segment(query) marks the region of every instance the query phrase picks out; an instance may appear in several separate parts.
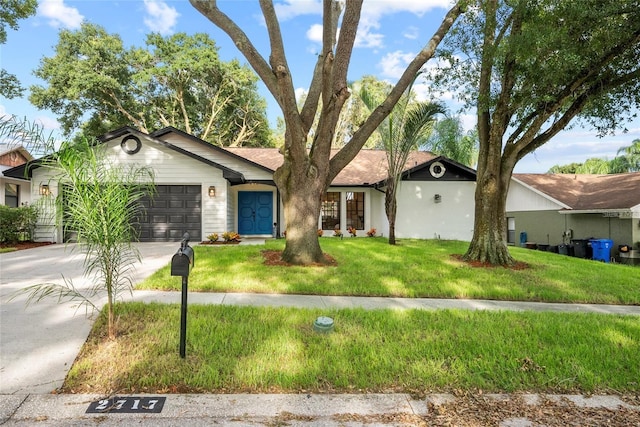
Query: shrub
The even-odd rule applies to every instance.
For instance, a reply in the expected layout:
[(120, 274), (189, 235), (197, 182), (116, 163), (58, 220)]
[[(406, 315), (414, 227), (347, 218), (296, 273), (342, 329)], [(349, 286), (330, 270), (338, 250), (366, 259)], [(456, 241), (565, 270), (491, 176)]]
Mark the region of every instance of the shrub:
[(322, 237), (323, 235), (323, 231), (322, 229), (318, 229), (317, 232), (318, 237)]
[(0, 205), (0, 243), (8, 242), (13, 243), (22, 240), (31, 240), (33, 231), (36, 225), (38, 212), (34, 206), (26, 206), (15, 208), (11, 208), (4, 205)]
[(238, 233), (234, 232), (224, 232), (222, 235), (222, 237), (225, 242), (240, 241), (240, 236)]
[(206, 236), (209, 241), (214, 242), (218, 240), (219, 239), (219, 235), (217, 233), (213, 233), (207, 236)]
[(339, 229), (335, 229), (334, 232), (334, 237), (342, 237), (343, 235), (342, 231)]
[(357, 231), (356, 229), (352, 227), (348, 227), (348, 231), (351, 236), (352, 237), (356, 237), (357, 233)]
[(366, 233), (368, 237), (375, 237), (377, 230), (374, 228), (372, 228)]

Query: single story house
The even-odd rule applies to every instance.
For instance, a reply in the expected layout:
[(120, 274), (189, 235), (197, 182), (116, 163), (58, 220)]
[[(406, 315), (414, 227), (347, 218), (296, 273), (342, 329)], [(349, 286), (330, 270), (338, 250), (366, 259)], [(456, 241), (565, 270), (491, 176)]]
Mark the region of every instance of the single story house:
[(12, 207), (17, 207), (27, 205), (31, 202), (31, 188), (30, 181), (23, 176), (16, 176), (14, 177), (5, 175), (5, 172), (33, 160), (31, 154), (22, 146), (15, 146), (7, 144), (0, 144), (0, 204)]
[[(130, 127), (124, 127), (99, 137), (100, 144), (105, 144), (109, 158), (123, 164), (136, 164), (152, 167), (155, 173), (156, 195), (145, 202), (147, 212), (140, 225), (140, 241), (179, 241), (185, 232), (189, 232), (193, 241), (205, 240), (208, 234), (236, 230), (242, 237), (282, 235), (286, 227), (279, 193), (273, 181), (273, 173), (283, 160), (277, 149), (263, 148), (221, 148), (171, 127), (147, 134)], [(449, 159), (426, 152), (415, 152), (409, 157), (398, 194), (398, 217), (396, 223), (396, 236), (400, 238), (431, 238), (471, 240), (473, 230), (475, 171)], [(328, 237), (338, 228), (346, 235), (347, 227), (354, 227), (361, 237), (370, 229), (375, 227), (378, 235), (388, 235), (388, 223), (384, 210), (384, 189), (387, 167), (385, 151), (363, 149), (358, 156), (337, 176), (324, 196), (318, 226)], [(37, 161), (6, 171), (9, 176), (32, 181), (31, 196), (35, 202), (45, 194), (58, 195), (60, 189), (46, 168)], [(35, 240), (61, 242), (65, 240), (65, 229), (54, 220), (60, 213), (49, 211), (42, 215), (36, 231)]]
[(608, 239), (614, 241), (612, 256), (617, 256), (618, 245), (628, 245), (637, 248), (640, 244), (640, 172), (634, 173), (599, 175), (547, 174), (514, 174), (511, 183), (506, 205), (510, 244), (520, 244), (519, 237), (522, 233), (526, 233), (526, 240), (540, 244), (556, 245), (578, 239)]

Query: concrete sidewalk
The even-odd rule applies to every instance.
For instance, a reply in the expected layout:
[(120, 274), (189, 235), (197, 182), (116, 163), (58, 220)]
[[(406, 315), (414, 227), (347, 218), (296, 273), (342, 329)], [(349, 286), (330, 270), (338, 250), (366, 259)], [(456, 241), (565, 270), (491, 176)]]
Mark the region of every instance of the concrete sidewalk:
[[(424, 298), (395, 298), (373, 297), (329, 296), (273, 294), (231, 293), (210, 293), (188, 292), (188, 304), (205, 304), (251, 306), (289, 307), (331, 309), (361, 308), (366, 309), (422, 309), (427, 310), (450, 309), (479, 310), (526, 311), (538, 311), (580, 313), (590, 313), (624, 315), (640, 316), (640, 306), (630, 306), (595, 304), (574, 304), (498, 301), (490, 300), (450, 299)], [(181, 304), (181, 292), (145, 291), (134, 291), (132, 297), (133, 301)]]
[[(149, 395), (121, 396), (107, 402), (108, 397), (96, 395), (0, 395), (0, 425), (13, 426), (82, 426), (89, 425), (112, 426), (134, 425), (143, 426), (208, 426), (212, 425), (239, 426), (405, 426), (458, 425), (516, 427), (564, 425), (570, 420), (575, 425), (631, 426), (640, 424), (640, 406), (629, 403), (619, 396), (546, 395), (536, 394), (493, 394), (470, 396), (455, 396), (451, 394), (431, 394), (421, 399), (401, 392), (380, 394), (225, 394)], [(160, 413), (150, 413), (143, 408), (139, 411), (86, 413), (88, 409), (104, 402), (104, 406), (121, 404), (125, 409), (133, 407), (132, 401), (145, 399), (148, 403), (164, 399)]]

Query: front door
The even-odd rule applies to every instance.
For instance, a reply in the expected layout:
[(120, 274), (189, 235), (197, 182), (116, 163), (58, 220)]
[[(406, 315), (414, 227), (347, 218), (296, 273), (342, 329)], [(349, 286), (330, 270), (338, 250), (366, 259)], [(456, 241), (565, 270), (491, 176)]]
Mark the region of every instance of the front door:
[(272, 234), (273, 218), (273, 192), (241, 192), (238, 193), (238, 233), (241, 235), (255, 235)]

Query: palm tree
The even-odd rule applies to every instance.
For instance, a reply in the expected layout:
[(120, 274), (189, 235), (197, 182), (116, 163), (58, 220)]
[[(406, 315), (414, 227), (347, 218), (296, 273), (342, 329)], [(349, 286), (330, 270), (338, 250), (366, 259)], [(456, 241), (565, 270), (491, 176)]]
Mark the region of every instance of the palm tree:
[(632, 141), (630, 146), (620, 148), (617, 153), (619, 156), (622, 152), (624, 154), (621, 157), (625, 159), (625, 163), (628, 165), (627, 172), (636, 172), (640, 171), (640, 139), (636, 139)]
[(86, 290), (78, 290), (70, 280), (62, 284), (37, 284), (22, 289), (15, 295), (28, 294), (27, 304), (53, 296), (59, 301), (71, 301), (92, 311), (98, 309), (93, 300), (105, 292), (107, 296), (108, 336), (112, 339), (116, 337), (115, 322), (115, 303), (121, 293), (132, 288), (131, 274), (135, 263), (140, 261), (139, 251), (132, 244), (136, 237), (132, 224), (141, 212), (140, 198), (153, 192), (153, 172), (147, 167), (127, 167), (109, 163), (106, 158), (104, 148), (90, 143), (84, 138), (76, 142), (64, 143), (59, 151), (42, 159), (42, 166), (49, 169), (60, 186), (59, 194), (55, 197), (46, 197), (41, 200), (55, 204), (58, 212), (64, 212), (65, 225), (77, 232), (78, 242), (76, 248), (84, 254), (84, 275), (93, 278), (94, 285)]
[[(395, 230), (395, 223), (397, 212), (397, 192), (405, 166), (411, 151), (415, 150), (430, 134), (436, 121), (436, 114), (446, 114), (446, 109), (443, 104), (435, 102), (415, 102), (412, 92), (412, 85), (410, 85), (405, 93), (388, 116), (380, 125), (376, 131), (380, 138), (386, 152), (388, 169), (386, 182), (385, 201), (385, 210), (389, 223), (389, 244), (396, 245)], [(380, 104), (380, 100), (363, 85), (359, 93), (365, 105), (371, 110)]]
[(456, 161), (469, 167), (475, 167), (477, 162), (479, 141), (478, 137), (477, 130), (469, 131), (465, 133), (463, 129), (462, 123), (459, 117), (446, 117), (435, 124), (434, 131), (421, 147), (422, 148)]

